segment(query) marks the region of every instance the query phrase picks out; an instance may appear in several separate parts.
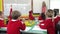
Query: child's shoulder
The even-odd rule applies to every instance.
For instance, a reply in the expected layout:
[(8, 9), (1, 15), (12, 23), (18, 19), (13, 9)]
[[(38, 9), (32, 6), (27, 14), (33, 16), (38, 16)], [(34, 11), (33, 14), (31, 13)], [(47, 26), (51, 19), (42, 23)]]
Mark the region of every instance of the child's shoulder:
[(15, 22), (22, 23), (22, 21), (20, 20), (18, 20)]
[(52, 22), (52, 18), (48, 18), (43, 21), (45, 22)]
[(46, 20), (52, 20), (52, 18), (46, 18)]

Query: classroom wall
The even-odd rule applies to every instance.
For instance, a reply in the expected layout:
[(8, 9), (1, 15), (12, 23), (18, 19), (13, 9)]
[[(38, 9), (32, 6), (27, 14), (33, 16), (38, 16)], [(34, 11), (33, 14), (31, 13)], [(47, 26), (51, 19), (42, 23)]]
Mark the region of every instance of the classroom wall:
[[(4, 13), (7, 17), (8, 16), (10, 12), (10, 8), (12, 4), (12, 9), (15, 10), (17, 10), (21, 12), (22, 16), (25, 15), (23, 16), (29, 15), (29, 11), (31, 10), (31, 0), (12, 0), (14, 1), (10, 0), (4, 0)], [(6, 14), (6, 12), (7, 12), (7, 13)]]
[(59, 15), (60, 13), (60, 0), (50, 0), (50, 9), (59, 9)]
[[(26, 2), (25, 0), (14, 0), (13, 2), (12, 0), (4, 0), (4, 13), (5, 15), (9, 15), (9, 11), (10, 11), (10, 6), (12, 4), (13, 5), (13, 11), (15, 9), (15, 10), (18, 10), (21, 11), (22, 15), (26, 15), (27, 14), (28, 15), (29, 10), (31, 10), (31, 4), (30, 4), (31, 0), (27, 0)], [(60, 6), (60, 0), (33, 0), (33, 13), (41, 13), (41, 8), (42, 8), (42, 1), (45, 1), (48, 9), (50, 8), (50, 9), (53, 9), (56, 8), (60, 10), (60, 7), (59, 6)], [(1, 0), (0, 0), (0, 10), (2, 10), (1, 8), (3, 8), (1, 7)], [(60, 11), (59, 11), (59, 14), (60, 14)], [(17, 6), (17, 5), (19, 5)], [(19, 8), (19, 7), (21, 7)], [(18, 8), (17, 8), (18, 7)], [(22, 8), (22, 9), (21, 8)]]
[[(9, 0), (4, 0), (4, 14), (8, 16), (9, 14), (10, 9), (10, 5), (12, 5), (13, 10), (19, 10), (21, 12), (22, 16), (25, 15), (23, 16), (29, 15), (29, 11), (31, 10), (31, 0), (13, 0), (15, 1)], [(46, 2), (47, 8), (48, 10), (49, 8), (49, 4), (50, 6), (49, 1), (49, 0), (33, 0), (33, 13), (41, 13), (42, 3), (44, 1)], [(7, 12), (7, 13), (6, 14), (6, 12)]]
[(41, 13), (42, 9), (41, 10), (42, 6), (42, 2), (45, 1), (47, 8), (48, 10), (50, 6), (50, 0), (33, 0), (33, 10), (34, 8), (33, 12), (36, 13)]

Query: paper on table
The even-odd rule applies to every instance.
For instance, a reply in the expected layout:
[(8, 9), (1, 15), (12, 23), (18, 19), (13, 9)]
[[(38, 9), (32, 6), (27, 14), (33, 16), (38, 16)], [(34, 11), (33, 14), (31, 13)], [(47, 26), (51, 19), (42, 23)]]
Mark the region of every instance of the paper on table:
[(1, 27), (1, 29), (6, 31), (7, 29), (7, 27)]
[(35, 26), (34, 27), (32, 30), (36, 30), (47, 31), (46, 29), (42, 29), (38, 26), (37, 25)]
[[(31, 29), (31, 27), (25, 27), (27, 28), (23, 31), (27, 31)], [(1, 29), (6, 30), (7, 30), (7, 27), (1, 27)], [(22, 31), (21, 29), (20, 31)]]
[[(23, 31), (28, 31), (32, 28), (30, 27), (25, 27), (27, 28)], [(20, 31), (22, 31), (21, 29)]]

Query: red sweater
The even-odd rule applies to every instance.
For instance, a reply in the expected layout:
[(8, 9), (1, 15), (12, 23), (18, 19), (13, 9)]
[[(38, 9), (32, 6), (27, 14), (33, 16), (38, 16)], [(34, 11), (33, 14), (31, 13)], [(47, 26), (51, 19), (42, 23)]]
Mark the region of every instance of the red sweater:
[(34, 20), (34, 17), (31, 15), (29, 15), (29, 19), (32, 20)]
[(7, 25), (4, 24), (4, 20), (2, 19), (0, 19), (0, 27), (5, 27)]
[(58, 22), (59, 20), (60, 22), (60, 17), (57, 16), (54, 20), (55, 24), (55, 26)]
[(39, 15), (38, 20), (43, 20), (41, 16), (40, 17)]
[(34, 20), (33, 13), (32, 9), (30, 12), (29, 10), (29, 18), (30, 20)]
[(46, 19), (46, 20), (40, 23), (39, 26), (43, 29), (47, 29), (48, 33), (49, 34), (55, 34), (55, 29), (53, 23), (55, 22), (52, 22), (52, 19)]
[(25, 30), (26, 27), (24, 23), (23, 25), (20, 20), (12, 21), (13, 20), (9, 21), (7, 28), (7, 34), (20, 34), (20, 30)]

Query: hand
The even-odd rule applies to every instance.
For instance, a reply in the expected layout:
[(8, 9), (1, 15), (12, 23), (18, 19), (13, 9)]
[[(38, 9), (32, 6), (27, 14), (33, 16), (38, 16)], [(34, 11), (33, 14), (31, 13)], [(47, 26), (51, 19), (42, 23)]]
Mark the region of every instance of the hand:
[(22, 23), (25, 23), (25, 19), (22, 19)]

